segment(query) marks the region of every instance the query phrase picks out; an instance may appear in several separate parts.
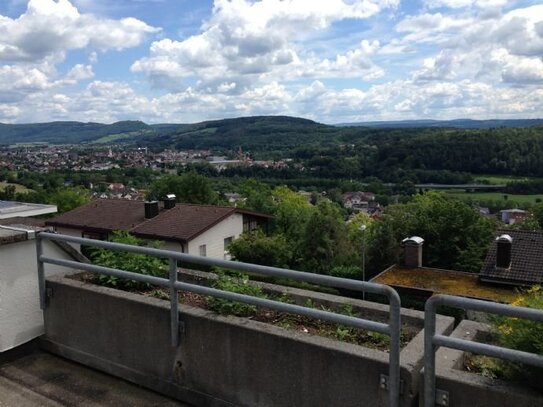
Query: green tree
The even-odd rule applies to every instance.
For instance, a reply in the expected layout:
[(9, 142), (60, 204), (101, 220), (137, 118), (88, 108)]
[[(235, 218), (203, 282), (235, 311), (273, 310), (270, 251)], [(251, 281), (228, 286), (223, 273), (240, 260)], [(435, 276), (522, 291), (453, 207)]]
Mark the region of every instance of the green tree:
[(162, 199), (168, 194), (175, 194), (178, 202), (197, 204), (216, 204), (218, 201), (218, 194), (214, 191), (210, 180), (204, 176), (192, 172), (188, 172), (178, 176), (169, 174), (162, 177), (154, 182), (151, 186), (148, 196), (157, 199)]
[(240, 190), (241, 193), (245, 199), (245, 202), (240, 205), (243, 208), (261, 212), (269, 213), (273, 212), (275, 206), (273, 201), (271, 188), (266, 184), (251, 178), (241, 185)]
[[(390, 258), (388, 265), (396, 260), (399, 244), (403, 238), (415, 235), (421, 236), (425, 240), (423, 259), (425, 265), (435, 267), (473, 272), (479, 272), (483, 258), (493, 237), (496, 224), (487, 218), (483, 217), (467, 204), (457, 199), (446, 198), (443, 194), (432, 192), (421, 195), (416, 195), (409, 203), (394, 205), (388, 207), (379, 227), (374, 231), (371, 251), (374, 261)], [(382, 246), (384, 242), (390, 239), (391, 233), (397, 243)]]
[(358, 260), (358, 254), (355, 247), (349, 239), (347, 227), (341, 215), (340, 208), (336, 205), (326, 200), (321, 200), (312, 214), (307, 223), (304, 234), (300, 242), (300, 252), (302, 256), (301, 265), (303, 269), (310, 272), (314, 272), (326, 274), (330, 272), (333, 267), (347, 265), (357, 264)]
[(51, 195), (48, 200), (50, 204), (56, 205), (59, 213), (63, 213), (71, 210), (90, 202), (90, 197), (87, 190), (80, 188), (75, 188), (71, 189), (66, 189), (58, 190)]
[(243, 262), (278, 267), (289, 267), (292, 262), (292, 248), (284, 235), (278, 234), (271, 236), (267, 236), (260, 230), (256, 230), (248, 233), (244, 233), (237, 239), (232, 242), (229, 246), (229, 251), (236, 260)]
[(314, 206), (307, 202), (306, 198), (285, 186), (279, 186), (274, 189), (272, 193), (272, 198), (275, 204), (274, 213), (274, 220), (276, 231), (285, 235), (289, 241), (294, 244), (302, 238), (307, 223), (311, 216), (315, 210)]

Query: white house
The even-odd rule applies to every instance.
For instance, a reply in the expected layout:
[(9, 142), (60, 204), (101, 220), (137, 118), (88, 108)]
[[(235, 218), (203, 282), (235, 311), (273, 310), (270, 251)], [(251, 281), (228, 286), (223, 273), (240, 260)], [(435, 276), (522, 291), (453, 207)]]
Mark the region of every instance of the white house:
[(74, 236), (108, 240), (112, 232), (118, 230), (127, 231), (138, 237), (151, 240), (158, 240), (163, 242), (162, 248), (190, 254), (224, 259), (228, 244), (242, 233), (260, 227), (266, 229), (270, 215), (243, 210), (238, 208), (208, 205), (176, 204), (174, 199), (168, 199), (163, 202), (150, 202), (110, 199), (105, 200), (99, 199), (54, 218), (46, 223), (60, 233)]

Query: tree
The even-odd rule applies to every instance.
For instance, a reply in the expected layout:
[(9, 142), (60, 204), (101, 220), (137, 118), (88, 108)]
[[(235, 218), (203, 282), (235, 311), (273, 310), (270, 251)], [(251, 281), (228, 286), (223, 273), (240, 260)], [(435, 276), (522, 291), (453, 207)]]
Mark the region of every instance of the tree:
[(283, 234), (278, 234), (271, 236), (266, 236), (260, 229), (255, 231), (244, 233), (237, 239), (232, 242), (229, 246), (229, 250), (233, 257), (238, 261), (256, 264), (279, 267), (290, 267), (292, 260), (292, 248)]
[(52, 194), (49, 198), (49, 203), (57, 206), (59, 213), (63, 213), (71, 210), (90, 202), (90, 198), (88, 194), (88, 191), (82, 188), (75, 188), (73, 189), (66, 189), (58, 190)]
[(157, 199), (163, 199), (168, 194), (175, 194), (177, 202), (197, 204), (216, 204), (218, 200), (218, 195), (213, 189), (210, 180), (204, 176), (192, 172), (188, 172), (179, 176), (175, 175), (166, 175), (155, 181), (151, 186), (148, 196)]
[(275, 226), (277, 232), (285, 235), (288, 240), (294, 245), (301, 239), (308, 221), (315, 210), (313, 206), (301, 195), (285, 186), (275, 187), (272, 193), (272, 198), (274, 202), (275, 206), (273, 213)]
[(358, 254), (354, 246), (348, 237), (347, 228), (343, 219), (341, 216), (339, 207), (327, 200), (321, 200), (312, 214), (307, 223), (304, 234), (300, 242), (300, 252), (302, 256), (301, 265), (303, 269), (307, 271), (328, 274), (334, 267), (339, 266), (357, 264), (358, 258)]
[(270, 213), (274, 211), (274, 204), (270, 187), (268, 185), (251, 178), (241, 185), (240, 189), (241, 193), (245, 199), (245, 202), (241, 205), (243, 208), (261, 212)]
[[(473, 272), (479, 272), (483, 258), (493, 237), (496, 224), (490, 220), (478, 214), (472, 207), (457, 199), (447, 198), (439, 193), (432, 192), (421, 195), (417, 195), (408, 203), (389, 206), (373, 235), (370, 252), (373, 256), (373, 261), (380, 263), (388, 259), (387, 265), (396, 261), (400, 241), (407, 237), (415, 235), (422, 237), (425, 241), (423, 260), (425, 265), (436, 267)], [(389, 241), (392, 236), (396, 244), (384, 243)]]

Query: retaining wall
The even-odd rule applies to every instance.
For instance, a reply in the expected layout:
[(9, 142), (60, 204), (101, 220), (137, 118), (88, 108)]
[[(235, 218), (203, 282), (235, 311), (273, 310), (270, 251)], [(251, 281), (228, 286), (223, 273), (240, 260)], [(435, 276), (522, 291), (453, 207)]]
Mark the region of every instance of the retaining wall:
[[(169, 302), (61, 277), (47, 279), (47, 287), (53, 290), (45, 315), (45, 334), (42, 343), (47, 350), (198, 406), (350, 406), (388, 406), (387, 392), (380, 387), (380, 374), (388, 374), (388, 353), (293, 331), (247, 319), (230, 316), (221, 316), (207, 310), (181, 305), (180, 316), (184, 326), (179, 347), (172, 347), (170, 341), (170, 325)], [(422, 330), (401, 352), (401, 376), (403, 383), (402, 406), (417, 406), (423, 350)], [(452, 330), (453, 318), (438, 317), (437, 326), (438, 333), (448, 333)], [(422, 325), (423, 314), (417, 311), (403, 310), (407, 320), (417, 318)], [(373, 304), (365, 302), (364, 306), (370, 310)], [(375, 304), (379, 311), (384, 306)]]

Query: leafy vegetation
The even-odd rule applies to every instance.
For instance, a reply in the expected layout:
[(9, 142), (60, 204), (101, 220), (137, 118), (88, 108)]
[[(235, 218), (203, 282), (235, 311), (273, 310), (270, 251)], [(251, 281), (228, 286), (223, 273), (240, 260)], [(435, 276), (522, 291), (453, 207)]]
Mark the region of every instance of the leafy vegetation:
[[(519, 350), (543, 356), (543, 323), (522, 318), (499, 316), (492, 316), (491, 321), (493, 328), (493, 336), (497, 344), (506, 348)], [(468, 369), (479, 373), (487, 377), (514, 380), (521, 379), (542, 390), (542, 384), (540, 380), (543, 369), (479, 355), (470, 355), (466, 364)], [(543, 310), (543, 291), (540, 286), (535, 286), (525, 291), (520, 293), (518, 297), (511, 305)]]
[[(221, 290), (262, 298), (266, 297), (260, 286), (250, 283), (248, 275), (220, 269), (217, 269), (218, 279), (214, 282), (213, 287)], [(211, 296), (207, 298), (207, 304), (210, 309), (221, 314), (241, 316), (245, 317), (253, 315), (257, 312), (257, 306), (236, 301), (233, 301)]]
[[(93, 248), (90, 252), (91, 263), (101, 266), (123, 270), (140, 274), (166, 278), (168, 274), (167, 261), (159, 258), (138, 253), (133, 253), (122, 251), (117, 251), (101, 248)], [(94, 281), (99, 284), (116, 288), (132, 290), (143, 290), (151, 288), (151, 285), (133, 280), (123, 279), (113, 276), (102, 274), (94, 274)], [(115, 231), (111, 240), (114, 242), (131, 245), (146, 246), (157, 248), (160, 246), (160, 242), (155, 242), (147, 243), (140, 239), (135, 237), (124, 231)]]

